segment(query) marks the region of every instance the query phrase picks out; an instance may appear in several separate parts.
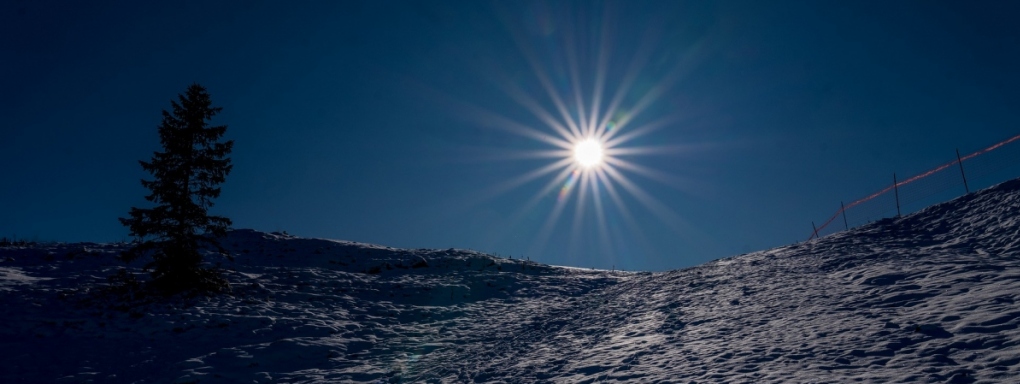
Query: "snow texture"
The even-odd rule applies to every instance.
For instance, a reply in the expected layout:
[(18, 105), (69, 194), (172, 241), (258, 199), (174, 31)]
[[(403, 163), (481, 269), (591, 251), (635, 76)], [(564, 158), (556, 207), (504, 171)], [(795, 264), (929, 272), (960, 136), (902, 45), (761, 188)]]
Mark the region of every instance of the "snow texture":
[(1012, 181), (900, 218), (888, 219), (812, 241), (710, 262), (698, 267), (662, 273), (627, 273), (551, 266), (464, 250), (397, 249), (353, 242), (303, 238), (245, 230), (231, 231), (223, 243), (237, 258), (225, 264), (234, 295), (196, 299), (177, 304), (117, 305), (94, 294), (122, 264), (113, 258), (125, 245), (82, 243), (0, 247), (0, 382), (251, 383), (549, 382), (806, 383), (855, 382), (878, 383), (1020, 383), (1020, 270), (1018, 224), (1020, 181)]

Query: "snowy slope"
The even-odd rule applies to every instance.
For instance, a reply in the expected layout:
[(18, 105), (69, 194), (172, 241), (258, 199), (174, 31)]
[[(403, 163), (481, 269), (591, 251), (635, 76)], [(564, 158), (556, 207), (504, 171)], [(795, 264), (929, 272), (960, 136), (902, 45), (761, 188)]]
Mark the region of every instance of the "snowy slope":
[(49, 244), (0, 248), (0, 382), (539, 382), (736, 382), (745, 383), (836, 382), (1020, 383), (1020, 248), (1020, 181), (1012, 181), (897, 219), (891, 219), (812, 241), (712, 262), (698, 267), (663, 273), (624, 273), (549, 266), (461, 250), (406, 250), (349, 242), (302, 238), (244, 230), (233, 231), (224, 242), (237, 259), (226, 263), (235, 295), (171, 304), (152, 303), (128, 308), (94, 295), (122, 264), (113, 259), (122, 244)]

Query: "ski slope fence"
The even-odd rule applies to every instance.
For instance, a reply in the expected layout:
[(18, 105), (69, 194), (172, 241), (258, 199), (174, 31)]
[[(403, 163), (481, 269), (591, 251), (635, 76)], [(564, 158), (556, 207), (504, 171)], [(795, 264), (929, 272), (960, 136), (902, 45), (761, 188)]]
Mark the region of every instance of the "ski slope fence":
[(952, 160), (930, 170), (909, 177), (893, 174), (887, 187), (871, 194), (853, 201), (841, 202), (838, 210), (824, 221), (817, 224), (812, 221), (812, 232), (808, 240), (849, 229), (881, 219), (914, 212), (932, 204), (948, 200), (956, 197), (1020, 175), (1020, 134), (975, 152), (963, 155), (957, 150), (956, 155)]

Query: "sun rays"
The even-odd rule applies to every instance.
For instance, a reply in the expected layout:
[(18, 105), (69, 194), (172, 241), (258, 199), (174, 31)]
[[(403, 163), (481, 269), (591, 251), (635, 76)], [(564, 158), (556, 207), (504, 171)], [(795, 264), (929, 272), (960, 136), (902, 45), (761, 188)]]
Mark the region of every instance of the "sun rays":
[[(643, 187), (641, 183), (651, 181), (677, 189), (684, 189), (682, 177), (649, 167), (647, 161), (637, 161), (638, 157), (682, 154), (686, 147), (681, 143), (663, 142), (653, 136), (663, 129), (674, 128), (684, 120), (676, 111), (666, 113), (654, 107), (666, 90), (689, 70), (697, 49), (696, 45), (679, 65), (663, 70), (649, 71), (646, 67), (651, 58), (656, 36), (654, 26), (650, 26), (645, 38), (625, 55), (613, 55), (612, 26), (607, 17), (611, 10), (603, 9), (599, 15), (598, 32), (588, 37), (567, 26), (560, 35), (542, 37), (546, 40), (560, 38), (558, 48), (545, 55), (539, 54), (533, 40), (510, 22), (505, 23), (530, 71), (530, 84), (498, 71), (487, 73), (504, 94), (531, 117), (522, 119), (488, 111), (476, 105), (460, 104), (459, 112), (471, 115), (470, 119), (487, 127), (525, 138), (546, 148), (522, 148), (510, 157), (532, 161), (545, 158), (550, 161), (488, 188), (475, 198), (490, 199), (510, 191), (539, 184), (531, 198), (516, 207), (508, 222), (512, 225), (534, 215), (539, 206), (543, 217), (537, 224), (528, 253), (541, 255), (561, 224), (569, 220), (569, 244), (583, 244), (615, 254), (619, 240), (624, 238), (648, 251), (654, 248), (644, 239), (641, 216), (651, 216), (682, 238), (690, 227), (672, 208)], [(614, 67), (610, 58), (625, 57), (624, 64)], [(599, 260), (599, 264), (606, 265), (614, 260)], [(639, 145), (651, 141), (657, 145)], [(638, 88), (639, 79), (645, 86)]]

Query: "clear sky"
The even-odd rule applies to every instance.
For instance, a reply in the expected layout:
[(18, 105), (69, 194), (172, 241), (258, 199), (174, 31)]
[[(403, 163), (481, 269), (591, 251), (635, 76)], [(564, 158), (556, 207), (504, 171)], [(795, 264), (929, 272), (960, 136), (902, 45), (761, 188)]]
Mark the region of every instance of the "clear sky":
[[(0, 235), (60, 241), (121, 241), (129, 238), (118, 220), (133, 206), (146, 206), (138, 179), (148, 177), (137, 164), (160, 149), (156, 128), (169, 101), (194, 81), (205, 86), (222, 112), (212, 123), (229, 125), (225, 138), (235, 140), (234, 167), (211, 213), (232, 217), (235, 227), (414, 248), (467, 248), (559, 265), (661, 271), (804, 240), (812, 222), (826, 219), (842, 201), (860, 197), (888, 185), (890, 173), (915, 174), (952, 159), (954, 149), (971, 152), (1020, 132), (1020, 10), (1015, 2), (853, 1), (640, 1), (521, 2), (447, 1), (251, 1), (99, 2), (10, 0), (0, 3), (0, 165)], [(607, 165), (584, 168), (572, 182), (570, 140), (594, 135), (602, 137)]]

